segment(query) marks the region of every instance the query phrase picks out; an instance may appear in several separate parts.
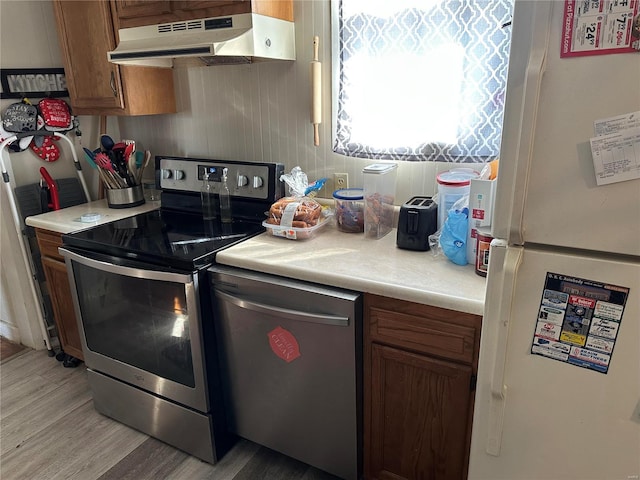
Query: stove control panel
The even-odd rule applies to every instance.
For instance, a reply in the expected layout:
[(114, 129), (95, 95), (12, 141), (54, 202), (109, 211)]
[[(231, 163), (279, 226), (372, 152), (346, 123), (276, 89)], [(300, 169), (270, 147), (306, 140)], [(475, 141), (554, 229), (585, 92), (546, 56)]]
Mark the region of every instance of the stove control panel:
[(214, 194), (218, 194), (223, 184), (223, 169), (227, 168), (227, 178), (226, 183), (231, 196), (263, 200), (269, 198), (271, 184), (276, 191), (280, 182), (279, 177), (283, 169), (282, 164), (271, 164), (184, 158), (164, 157), (159, 159), (159, 165), (157, 165), (161, 189), (188, 192), (200, 192), (206, 180)]

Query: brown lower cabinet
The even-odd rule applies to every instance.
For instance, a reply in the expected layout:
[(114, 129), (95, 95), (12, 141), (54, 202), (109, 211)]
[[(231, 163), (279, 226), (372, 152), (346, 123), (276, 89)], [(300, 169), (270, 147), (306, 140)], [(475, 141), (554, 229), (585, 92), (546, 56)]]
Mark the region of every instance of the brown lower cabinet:
[(62, 244), (61, 234), (36, 228), (36, 236), (41, 254), (41, 259), (51, 299), (55, 323), (61, 347), (67, 354), (84, 361), (79, 331), (66, 266), (64, 259), (57, 251)]
[(365, 479), (394, 480), (408, 479), (439, 480), (459, 480), (467, 478), (467, 472), (481, 324), (480, 316), (367, 294), (365, 298), (364, 361), (364, 473)]

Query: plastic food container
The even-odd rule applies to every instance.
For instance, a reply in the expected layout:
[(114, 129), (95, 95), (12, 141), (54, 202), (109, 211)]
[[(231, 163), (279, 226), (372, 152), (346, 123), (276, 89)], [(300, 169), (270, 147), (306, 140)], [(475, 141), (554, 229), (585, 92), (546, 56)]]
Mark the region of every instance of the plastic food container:
[(448, 212), (455, 203), (457, 201), (465, 195), (469, 195), (470, 191), (470, 183), (471, 179), (479, 177), (479, 173), (471, 168), (456, 168), (437, 175), (438, 191), (438, 230), (441, 229), (447, 217)]
[(364, 230), (366, 238), (371, 238), (378, 239), (390, 232), (393, 227), (395, 191), (397, 168), (397, 163), (382, 163), (368, 166), (363, 169), (364, 191), (365, 210), (364, 219)]
[(333, 194), (335, 205), (336, 224), (339, 231), (350, 233), (360, 233), (364, 232), (364, 192), (362, 188), (350, 188), (337, 190)]
[(306, 239), (313, 238), (317, 232), (319, 230), (327, 224), (329, 219), (328, 217), (322, 217), (320, 221), (314, 226), (305, 228), (299, 228), (290, 226), (270, 224), (266, 220), (261, 223), (267, 229), (267, 233), (273, 236), (296, 240), (299, 239)]

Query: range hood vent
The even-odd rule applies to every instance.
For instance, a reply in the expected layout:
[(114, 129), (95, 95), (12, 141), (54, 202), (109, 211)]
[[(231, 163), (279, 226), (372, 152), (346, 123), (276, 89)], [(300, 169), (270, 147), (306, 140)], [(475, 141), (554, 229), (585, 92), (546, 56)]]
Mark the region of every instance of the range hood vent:
[(166, 67), (189, 65), (189, 62), (174, 62), (174, 60), (197, 60), (205, 65), (250, 63), (255, 60), (295, 60), (295, 43), (293, 22), (251, 13), (168, 23), (156, 25), (119, 29), (119, 46), (113, 51), (108, 52), (108, 60), (114, 64)]

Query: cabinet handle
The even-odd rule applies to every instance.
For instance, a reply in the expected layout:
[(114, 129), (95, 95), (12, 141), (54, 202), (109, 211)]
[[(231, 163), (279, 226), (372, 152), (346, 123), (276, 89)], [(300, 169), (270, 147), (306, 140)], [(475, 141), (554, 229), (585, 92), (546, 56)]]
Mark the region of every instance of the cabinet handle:
[[(111, 273), (115, 275), (146, 280), (156, 280), (184, 284), (187, 290), (193, 289), (194, 279), (192, 274), (186, 274), (149, 269), (134, 263), (129, 266), (114, 264), (109, 256), (78, 251), (65, 246), (58, 247), (59, 254), (65, 257), (65, 263), (67, 263), (70, 280), (73, 280), (73, 269), (71, 262), (76, 262), (86, 266), (97, 271)], [(73, 289), (75, 283), (71, 283)]]
[(110, 82), (110, 86), (113, 92), (114, 96), (114, 97), (118, 97), (117, 92), (115, 80), (115, 74), (113, 70), (111, 71)]

